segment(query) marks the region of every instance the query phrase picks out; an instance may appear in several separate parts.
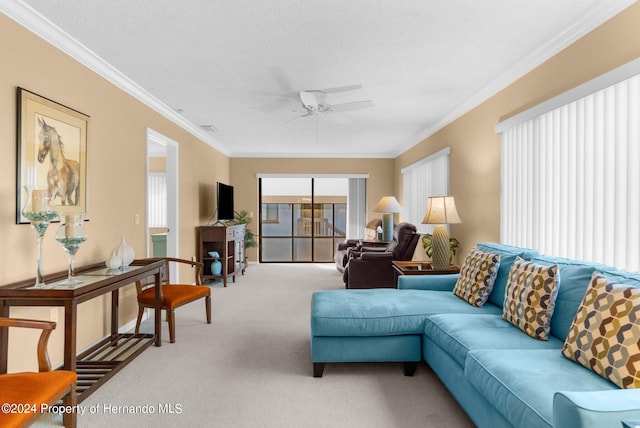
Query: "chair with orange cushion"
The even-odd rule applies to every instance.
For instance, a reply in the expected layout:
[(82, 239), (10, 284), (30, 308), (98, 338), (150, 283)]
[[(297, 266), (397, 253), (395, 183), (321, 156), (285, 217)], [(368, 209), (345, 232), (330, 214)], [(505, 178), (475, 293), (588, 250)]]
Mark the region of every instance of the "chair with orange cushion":
[[(174, 312), (176, 308), (192, 302), (201, 298), (205, 298), (206, 320), (209, 325), (211, 322), (211, 288), (201, 285), (201, 274), (203, 263), (184, 259), (167, 257), (152, 260), (165, 260), (165, 267), (161, 275), (162, 291), (162, 309), (166, 310), (166, 315), (169, 328), (170, 342), (175, 343), (175, 316)], [(137, 295), (137, 299), (139, 308), (135, 331), (138, 333), (145, 308), (155, 308), (155, 294), (153, 277), (150, 277), (148, 281), (136, 281)], [(195, 285), (189, 284), (169, 284), (169, 262), (176, 262), (190, 265), (195, 268)]]
[[(20, 319), (0, 317), (0, 328), (13, 327), (35, 328), (42, 329), (37, 349), (39, 372), (25, 372), (0, 375), (0, 402), (3, 406), (3, 410), (0, 414), (0, 426), (4, 428), (29, 426), (39, 416), (41, 411), (46, 411), (48, 406), (56, 405), (62, 398), (62, 404), (69, 409), (74, 409), (77, 404), (77, 396), (75, 392), (77, 376), (75, 372), (63, 370), (51, 371), (47, 350), (47, 345), (50, 334), (56, 326), (56, 322)], [(76, 411), (64, 414), (64, 426), (68, 428), (76, 428), (77, 420)]]

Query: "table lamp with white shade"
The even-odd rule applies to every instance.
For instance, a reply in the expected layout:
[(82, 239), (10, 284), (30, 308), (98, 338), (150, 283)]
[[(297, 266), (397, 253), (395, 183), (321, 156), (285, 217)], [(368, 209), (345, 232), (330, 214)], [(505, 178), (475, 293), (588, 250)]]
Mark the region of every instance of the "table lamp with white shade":
[(383, 232), (382, 241), (391, 241), (393, 238), (393, 214), (402, 212), (402, 208), (394, 196), (383, 196), (374, 209), (374, 212), (378, 212), (383, 213), (382, 218), (382, 230)]
[(428, 198), (428, 204), (427, 211), (421, 224), (436, 224), (432, 238), (432, 266), (434, 270), (445, 270), (449, 268), (450, 261), (449, 254), (449, 233), (446, 224), (462, 223), (457, 212), (453, 196), (435, 196)]

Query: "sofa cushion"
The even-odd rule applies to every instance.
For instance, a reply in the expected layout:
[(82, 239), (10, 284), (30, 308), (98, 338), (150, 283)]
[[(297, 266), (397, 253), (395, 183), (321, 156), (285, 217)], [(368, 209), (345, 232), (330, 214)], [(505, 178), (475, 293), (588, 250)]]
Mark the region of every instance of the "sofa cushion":
[(526, 261), (518, 257), (513, 265), (508, 279), (503, 310), (503, 318), (511, 323), (533, 338), (541, 340), (548, 340), (551, 320), (558, 288), (559, 279), (557, 273), (558, 269), (557, 265), (551, 266), (545, 266)]
[(604, 265), (578, 260), (557, 257), (541, 256), (531, 258), (531, 262), (538, 264), (558, 265), (559, 269), (560, 285), (556, 299), (553, 318), (552, 316), (550, 333), (564, 341), (590, 281), (593, 272), (597, 270), (610, 270), (611, 268)]
[(616, 268), (600, 268), (598, 272), (604, 275), (608, 279), (612, 280), (620, 284), (631, 285), (636, 288), (640, 288), (640, 273), (631, 272), (625, 271), (620, 270)]
[[(562, 346), (562, 341), (554, 337), (547, 341), (534, 340), (498, 315), (454, 314), (439, 314), (428, 317), (425, 322), (425, 335), (437, 344), (455, 360), (460, 366), (464, 368), (467, 352), (475, 350), (504, 349), (555, 349), (559, 352)], [(495, 305), (487, 303), (486, 307)]]
[(493, 287), (500, 263), (500, 255), (482, 251), (476, 249), (471, 251), (465, 260), (454, 288), (453, 293), (471, 305), (479, 307), (485, 303)]
[(424, 330), (424, 320), (430, 315), (443, 312), (452, 313), (500, 313), (500, 309), (494, 306), (479, 308), (468, 305), (450, 292), (414, 290), (378, 289), (363, 289), (361, 290), (334, 290), (318, 291), (313, 293), (311, 305), (311, 335), (316, 336), (379, 336), (409, 334), (422, 334)]
[(495, 305), (499, 306), (503, 306), (506, 285), (509, 273), (513, 263), (518, 256), (526, 260), (538, 255), (538, 251), (534, 249), (523, 248), (495, 243), (484, 242), (478, 244), (477, 248), (483, 251), (489, 252), (500, 255), (500, 265), (493, 289), (488, 300)]
[(499, 412), (516, 427), (553, 426), (553, 404), (554, 394), (558, 391), (601, 391), (618, 389), (617, 386), (579, 365), (563, 357), (559, 350), (539, 350), (481, 350), (469, 352), (465, 365), (465, 376), (470, 382), (495, 408)]
[(611, 281), (601, 274), (595, 272), (564, 343), (562, 354), (624, 388), (636, 388), (640, 386), (640, 289)]

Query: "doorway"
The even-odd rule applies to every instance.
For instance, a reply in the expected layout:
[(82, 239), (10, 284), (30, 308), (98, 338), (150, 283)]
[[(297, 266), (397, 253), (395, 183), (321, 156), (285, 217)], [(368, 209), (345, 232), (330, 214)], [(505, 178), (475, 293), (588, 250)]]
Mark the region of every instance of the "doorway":
[[(178, 202), (178, 143), (163, 135), (147, 127), (147, 208), (146, 221), (147, 257), (178, 257), (178, 223), (179, 219)], [(177, 269), (171, 269), (171, 281), (178, 281)]]

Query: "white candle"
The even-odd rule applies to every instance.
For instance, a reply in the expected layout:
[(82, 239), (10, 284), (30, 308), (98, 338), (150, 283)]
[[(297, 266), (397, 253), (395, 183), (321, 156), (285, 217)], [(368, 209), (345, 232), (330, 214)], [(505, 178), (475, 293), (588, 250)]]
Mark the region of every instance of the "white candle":
[(48, 198), (46, 190), (32, 190), (32, 212), (40, 212), (47, 211), (48, 203)]
[(73, 214), (68, 214), (66, 215), (65, 216), (65, 237), (68, 238), (72, 238), (76, 237), (76, 230), (75, 226), (77, 222), (77, 215)]

